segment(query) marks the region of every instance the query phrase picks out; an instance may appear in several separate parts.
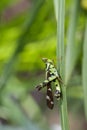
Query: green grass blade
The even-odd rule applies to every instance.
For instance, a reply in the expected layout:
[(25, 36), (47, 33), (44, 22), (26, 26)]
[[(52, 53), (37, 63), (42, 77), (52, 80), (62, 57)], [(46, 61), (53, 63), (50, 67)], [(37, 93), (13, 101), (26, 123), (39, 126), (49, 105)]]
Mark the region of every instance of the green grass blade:
[[(83, 94), (83, 90), (82, 86), (79, 86), (75, 85), (77, 86), (72, 86), (68, 88), (67, 92), (67, 96), (72, 99), (76, 100), (77, 99), (83, 99), (84, 95)], [(77, 94), (77, 92), (78, 92), (78, 93)]]
[[(61, 76), (64, 82), (64, 66), (65, 68), (64, 63), (64, 27), (65, 19), (64, 21), (65, 17), (65, 0), (58, 0), (58, 10), (57, 8), (58, 13), (57, 28), (57, 63), (60, 73)], [(63, 98), (60, 105), (61, 119), (62, 130), (69, 130), (68, 115), (67, 110), (67, 106), (66, 91), (66, 87), (62, 85), (61, 86), (62, 90), (62, 94)], [(63, 60), (59, 60), (59, 61), (58, 63), (58, 59), (61, 59)]]
[(27, 126), (23, 127), (22, 126), (18, 127), (16, 126), (14, 127), (6, 125), (0, 125), (0, 130), (42, 130), (44, 129), (40, 129), (37, 125), (32, 123), (31, 121)]
[(85, 31), (84, 39), (83, 52), (83, 62), (82, 71), (82, 75), (83, 81), (82, 79), (83, 83), (84, 97), (84, 104), (85, 110), (86, 120), (87, 118), (87, 18), (86, 16), (86, 20)]
[[(8, 62), (4, 69), (2, 76), (0, 80), (0, 89), (4, 88), (5, 85), (13, 70), (15, 61), (18, 55), (23, 49), (26, 44), (25, 36), (26, 36), (29, 31), (29, 30), (31, 27), (39, 11), (39, 10), (43, 4), (44, 0), (38, 0), (37, 4), (36, 4), (34, 9), (31, 15), (31, 18), (30, 16), (28, 20), (26, 24), (26, 21), (22, 31), (23, 32), (19, 38), (17, 42), (17, 46), (18, 45), (14, 53), (11, 58)], [(0, 91), (1, 93), (1, 89)]]
[(54, 8), (55, 12), (56, 22), (58, 19), (58, 0), (54, 0), (53, 3), (54, 1)]
[(66, 52), (65, 67), (65, 83), (66, 85), (70, 77), (75, 65), (79, 54), (80, 48), (80, 44), (76, 44), (75, 35), (76, 37), (76, 28), (78, 20), (78, 15), (79, 17), (78, 13), (79, 15), (79, 2), (80, 4), (79, 0), (73, 0), (73, 4), (70, 15), (70, 19), (68, 28), (67, 39), (67, 45)]

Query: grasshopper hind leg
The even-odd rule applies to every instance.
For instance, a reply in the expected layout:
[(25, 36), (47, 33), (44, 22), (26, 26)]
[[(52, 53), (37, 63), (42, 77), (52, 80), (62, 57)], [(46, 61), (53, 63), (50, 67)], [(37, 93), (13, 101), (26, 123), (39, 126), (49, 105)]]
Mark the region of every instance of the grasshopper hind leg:
[(48, 108), (53, 109), (54, 105), (53, 96), (52, 92), (51, 83), (48, 83), (47, 88), (47, 92), (46, 99)]
[(56, 90), (54, 94), (54, 96), (58, 99), (56, 100), (60, 100), (61, 96), (62, 96), (61, 89), (60, 85), (57, 79), (55, 81)]
[(58, 99), (56, 100), (60, 100), (61, 96), (61, 92), (58, 90), (56, 90), (54, 96)]

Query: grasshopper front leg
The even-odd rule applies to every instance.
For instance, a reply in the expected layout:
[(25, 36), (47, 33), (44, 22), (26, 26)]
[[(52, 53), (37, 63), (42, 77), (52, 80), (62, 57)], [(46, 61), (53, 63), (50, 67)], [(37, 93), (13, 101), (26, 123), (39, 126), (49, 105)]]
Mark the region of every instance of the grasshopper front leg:
[(42, 88), (46, 87), (49, 82), (48, 80), (44, 80), (43, 82), (36, 86), (36, 87), (38, 90), (39, 92)]
[(47, 86), (48, 84), (49, 83), (56, 79), (58, 77), (52, 76), (50, 76), (50, 78), (49, 76), (47, 80), (45, 80), (37, 86), (36, 87), (38, 90), (39, 91), (43, 88)]

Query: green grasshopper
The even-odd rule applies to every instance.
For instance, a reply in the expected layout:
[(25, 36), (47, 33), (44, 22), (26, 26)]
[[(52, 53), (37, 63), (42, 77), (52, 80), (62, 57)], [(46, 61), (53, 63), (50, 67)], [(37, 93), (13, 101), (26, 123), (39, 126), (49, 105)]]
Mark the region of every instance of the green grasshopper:
[(46, 66), (46, 80), (45, 80), (37, 86), (36, 87), (38, 90), (39, 92), (42, 88), (47, 87), (47, 93), (46, 97), (47, 105), (50, 109), (53, 109), (54, 105), (53, 96), (51, 84), (53, 81), (56, 88), (54, 95), (57, 99), (58, 101), (60, 99), (62, 95), (61, 90), (61, 86), (60, 88), (61, 83), (63, 83), (60, 75), (57, 71), (57, 69), (56, 69), (52, 60), (46, 58), (42, 58), (42, 59)]

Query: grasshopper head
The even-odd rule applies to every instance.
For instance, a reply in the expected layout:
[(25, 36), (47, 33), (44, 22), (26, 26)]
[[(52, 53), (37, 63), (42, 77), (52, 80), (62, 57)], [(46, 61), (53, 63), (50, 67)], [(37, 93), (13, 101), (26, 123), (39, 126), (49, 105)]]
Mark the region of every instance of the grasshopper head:
[(49, 59), (45, 58), (42, 58), (42, 61), (46, 64), (51, 63), (49, 64), (53, 64), (53, 61)]

